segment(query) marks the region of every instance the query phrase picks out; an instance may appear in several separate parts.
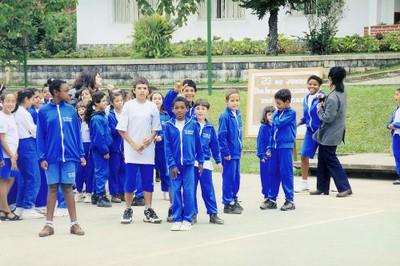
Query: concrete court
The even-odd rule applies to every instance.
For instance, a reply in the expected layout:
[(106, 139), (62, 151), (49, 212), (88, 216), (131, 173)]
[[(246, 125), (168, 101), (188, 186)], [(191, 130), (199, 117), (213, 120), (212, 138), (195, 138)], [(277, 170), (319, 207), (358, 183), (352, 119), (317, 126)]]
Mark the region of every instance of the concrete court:
[[(105, 209), (82, 203), (78, 203), (79, 220), (86, 234), (83, 238), (69, 234), (69, 221), (67, 217), (55, 218), (55, 235), (45, 238), (39, 238), (37, 234), (43, 226), (44, 220), (29, 220), (17, 222), (1, 222), (0, 227), (0, 265), (157, 265), (161, 266), (174, 265), (291, 265), (399, 265), (400, 231), (400, 207), (398, 197), (400, 193), (400, 186), (393, 186), (390, 180), (351, 179), (354, 195), (348, 198), (336, 198), (334, 191), (328, 196), (311, 196), (307, 194), (296, 194), (295, 199), (297, 210), (289, 212), (283, 212), (279, 210), (261, 211), (259, 205), (261, 200), (259, 175), (243, 174), (240, 195), (245, 210), (242, 215), (220, 215), (226, 221), (224, 226), (210, 225), (201, 200), (198, 222), (190, 232), (170, 232), (171, 224), (164, 222), (159, 225), (142, 223), (143, 207), (134, 207), (134, 222), (129, 225), (120, 225), (120, 220), (124, 208), (122, 204), (116, 204), (111, 208)], [(162, 199), (159, 183), (156, 183), (153, 205), (158, 214), (165, 218), (168, 206), (167, 202)], [(218, 201), (221, 196), (221, 175), (216, 173), (214, 179)], [(285, 198), (281, 193), (277, 204), (281, 206)], [(311, 176), (310, 181), (314, 189), (316, 178)], [(296, 177), (294, 181), (298, 182), (300, 178)], [(222, 213), (222, 204), (218, 208)]]

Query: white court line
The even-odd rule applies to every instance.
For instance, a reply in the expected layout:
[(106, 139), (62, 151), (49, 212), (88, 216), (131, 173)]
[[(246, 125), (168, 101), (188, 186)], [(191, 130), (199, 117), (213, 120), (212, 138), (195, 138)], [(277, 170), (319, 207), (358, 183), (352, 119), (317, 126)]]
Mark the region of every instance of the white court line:
[(210, 246), (218, 245), (223, 243), (232, 242), (245, 239), (266, 235), (276, 233), (288, 231), (298, 229), (309, 227), (341, 221), (362, 217), (366, 216), (373, 215), (385, 212), (384, 210), (377, 211), (356, 215), (346, 217), (327, 220), (289, 227), (267, 231), (245, 235), (236, 237), (219, 240), (191, 246), (188, 246), (181, 248), (159, 252), (154, 253), (154, 252), (147, 254), (148, 255), (137, 256), (131, 260), (122, 260), (118, 262), (113, 262), (111, 265), (133, 262), (134, 260), (164, 255), (194, 249)]

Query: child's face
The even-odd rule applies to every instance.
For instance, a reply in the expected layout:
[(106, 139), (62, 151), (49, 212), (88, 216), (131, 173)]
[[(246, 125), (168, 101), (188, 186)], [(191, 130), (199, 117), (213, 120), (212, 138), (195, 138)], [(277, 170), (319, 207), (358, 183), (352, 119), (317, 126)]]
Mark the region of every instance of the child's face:
[(320, 90), (320, 85), (317, 80), (313, 79), (310, 79), (308, 82), (308, 89), (310, 94), (313, 95)]
[(232, 111), (235, 111), (239, 109), (240, 105), (240, 95), (236, 93), (234, 93), (230, 95), (228, 100), (226, 100), (227, 107)]
[(186, 85), (186, 86), (183, 87), (182, 91), (182, 95), (187, 101), (192, 102), (193, 102), (196, 92), (194, 88)]
[(196, 106), (194, 111), (198, 120), (200, 121), (204, 121), (206, 118), (208, 114), (208, 109), (204, 106), (199, 105), (197, 106)]
[(35, 109), (38, 109), (42, 104), (42, 97), (40, 92), (36, 91), (33, 97), (32, 98), (32, 104)]
[(174, 103), (173, 110), (172, 110), (175, 115), (177, 120), (180, 121), (185, 120), (185, 116), (187, 111), (187, 108), (184, 102), (180, 101), (178, 101)]
[(268, 112), (266, 116), (267, 116), (267, 120), (269, 124), (272, 124), (272, 117), (273, 113), (272, 112)]
[(118, 111), (122, 109), (124, 102), (122, 96), (118, 96), (114, 98), (112, 103), (115, 110), (119, 110)]
[(64, 83), (60, 86), (60, 90), (59, 91), (55, 91), (55, 97), (58, 97), (60, 101), (68, 102), (70, 98), (69, 92), (69, 88), (67, 84), (65, 83)]
[(44, 89), (43, 87), (43, 97), (46, 102), (50, 100), (51, 99), (51, 95), (49, 89), (49, 87), (45, 87)]
[(163, 102), (162, 96), (160, 94), (156, 93), (154, 95), (153, 93), (152, 100), (152, 102), (158, 107), (159, 111)]
[(394, 98), (397, 105), (400, 105), (400, 92), (398, 91), (396, 91), (395, 94)]
[(84, 119), (85, 111), (86, 111), (86, 107), (79, 107), (77, 110), (77, 112), (80, 118), (83, 119)]
[(92, 98), (91, 94), (89, 90), (86, 89), (82, 91), (80, 95), (81, 100), (85, 102), (88, 102), (92, 100)]
[(284, 102), (283, 101), (279, 99), (275, 99), (275, 101), (277, 109), (280, 109), (278, 110), (282, 111), (286, 109), (290, 106), (290, 101), (288, 100)]
[(103, 97), (100, 101), (99, 103), (95, 103), (96, 107), (102, 110), (105, 110), (107, 106), (107, 98), (108, 97), (104, 96)]
[(95, 78), (95, 88), (97, 89), (101, 87), (102, 85), (102, 79), (100, 75), (100, 74), (97, 73), (96, 77)]
[(136, 94), (136, 98), (139, 102), (143, 102), (146, 101), (147, 97), (148, 93), (149, 95), (148, 85), (146, 84), (136, 84), (136, 86), (134, 90), (135, 96)]
[(3, 103), (2, 101), (3, 108), (3, 112), (7, 114), (11, 114), (11, 112), (15, 109), (16, 105), (16, 96), (13, 94), (7, 94), (5, 97)]

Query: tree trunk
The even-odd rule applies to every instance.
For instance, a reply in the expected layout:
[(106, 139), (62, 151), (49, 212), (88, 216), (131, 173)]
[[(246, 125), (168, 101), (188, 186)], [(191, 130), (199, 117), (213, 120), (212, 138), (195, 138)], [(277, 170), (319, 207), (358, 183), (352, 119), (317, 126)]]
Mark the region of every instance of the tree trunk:
[(276, 56), (278, 53), (278, 13), (279, 9), (275, 9), (270, 11), (270, 14), (268, 22), (269, 29), (268, 40), (268, 55), (271, 55)]

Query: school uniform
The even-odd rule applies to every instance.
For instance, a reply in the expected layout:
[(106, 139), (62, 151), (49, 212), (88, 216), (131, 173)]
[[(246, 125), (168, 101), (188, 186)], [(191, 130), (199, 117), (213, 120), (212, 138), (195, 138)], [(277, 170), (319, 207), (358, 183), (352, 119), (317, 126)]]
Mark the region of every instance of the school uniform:
[(278, 110), (273, 113), (272, 120), (272, 133), (267, 151), (271, 153), (271, 188), (267, 198), (276, 201), (279, 191), (280, 182), (285, 194), (285, 198), (293, 203), (294, 197), (294, 185), (293, 162), (292, 156), (294, 144), (296, 136), (296, 113), (290, 106), (288, 108), (282, 111)]
[(164, 139), (165, 135), (165, 125), (168, 120), (170, 120), (170, 116), (166, 113), (162, 112), (160, 112), (160, 120), (162, 128), (163, 129), (156, 134), (162, 138), (163, 139), (159, 142), (155, 142), (155, 170), (159, 171), (160, 173), (161, 185), (161, 191), (164, 192), (168, 192), (169, 190), (170, 182), (170, 178), (169, 173), (167, 167), (165, 152), (165, 143)]
[[(272, 180), (270, 174), (270, 169), (271, 159), (266, 156), (266, 154), (270, 139), (272, 131), (272, 125), (268, 123), (265, 123), (260, 126), (257, 138), (257, 155), (260, 160), (260, 174), (262, 191), (260, 192), (264, 195), (264, 199), (267, 199), (269, 192), (271, 188), (271, 182)], [(263, 162), (261, 160), (265, 160)]]
[(198, 161), (195, 161), (195, 172), (194, 170), (195, 178), (195, 189), (194, 193), (195, 199), (195, 214), (199, 213), (198, 212), (197, 196), (197, 191), (198, 183), (200, 182), (201, 189), (202, 193), (202, 197), (206, 207), (207, 214), (216, 214), (218, 213), (216, 200), (214, 187), (212, 178), (212, 174), (213, 166), (211, 160), (211, 154), (214, 159), (217, 165), (221, 163), (221, 158), (217, 135), (213, 124), (206, 119), (204, 126), (199, 123), (200, 131), (200, 137), (203, 153), (204, 151), (204, 158), (203, 171), (202, 176), (199, 175), (198, 166)]
[(86, 121), (80, 121), (81, 127), (81, 132), (86, 164), (85, 166), (79, 165), (76, 176), (76, 188), (78, 192), (82, 192), (83, 188), (83, 184), (85, 184), (85, 193), (93, 193), (93, 181), (94, 169), (94, 165), (91, 148), (90, 133), (89, 126)]
[(91, 148), (93, 157), (94, 167), (94, 174), (93, 178), (94, 184), (94, 194), (99, 196), (106, 195), (105, 186), (109, 178), (110, 171), (109, 160), (104, 158), (104, 155), (110, 154), (110, 147), (112, 143), (112, 137), (110, 128), (106, 117), (104, 112), (93, 112), (90, 122), (89, 127), (91, 144)]
[(306, 131), (305, 133), (301, 152), (301, 156), (309, 157), (310, 158), (314, 158), (316, 151), (318, 147), (318, 142), (313, 140), (312, 136), (317, 130), (320, 126), (320, 120), (318, 116), (317, 111), (318, 110), (317, 106), (319, 102), (319, 98), (315, 97), (318, 94), (325, 94), (321, 89), (313, 95), (309, 94), (304, 98), (303, 105), (303, 116), (300, 120), (303, 125), (304, 123), (306, 127)]
[(391, 130), (392, 138), (392, 145), (393, 153), (395, 158), (396, 170), (399, 177), (400, 177), (400, 106), (397, 106), (394, 110), (392, 114), (392, 118), (388, 124), (388, 126), (392, 124), (394, 121), (394, 128), (396, 129)]
[(36, 199), (40, 186), (40, 174), (38, 160), (38, 155), (36, 141), (36, 126), (30, 113), (23, 106), (19, 106), (14, 115), (18, 128), (19, 140), (17, 165), (20, 173), (18, 181), (17, 206), (26, 209), (31, 209), (35, 204)]
[(40, 163), (45, 160), (48, 162), (48, 169), (46, 175), (48, 185), (63, 183), (66, 184), (75, 184), (76, 166), (84, 156), (84, 152), (80, 130), (80, 123), (74, 107), (64, 102), (56, 104), (52, 101), (39, 109), (38, 117), (37, 138), (37, 145)]
[[(237, 195), (240, 187), (240, 161), (242, 150), (242, 125), (241, 112), (237, 109), (234, 114), (229, 108), (226, 108), (219, 118), (218, 139), (221, 151), (222, 163), (224, 170), (222, 174), (223, 181), (222, 196), (222, 203), (226, 205), (238, 199)], [(231, 160), (225, 160), (224, 157), (226, 157), (231, 155)]]
[(114, 196), (120, 194), (124, 194), (125, 174), (125, 166), (124, 155), (123, 139), (116, 128), (119, 118), (119, 116), (112, 107), (108, 116), (109, 127), (110, 127), (113, 140), (111, 145), (110, 160), (110, 171), (109, 186), (110, 194)]
[[(174, 113), (172, 112), (173, 104), (174, 99), (178, 96), (179, 93), (177, 93), (172, 89), (173, 90), (169, 90), (165, 96), (164, 100), (163, 101), (163, 105), (168, 114), (171, 118), (175, 118), (176, 117)], [(195, 116), (193, 105), (193, 101), (190, 108), (189, 106), (189, 108), (186, 113), (186, 117), (190, 118)]]
[[(170, 188), (172, 196), (172, 214), (174, 222), (180, 222), (185, 221), (192, 222), (192, 218), (195, 213), (195, 197), (194, 192), (195, 188), (194, 179), (194, 163), (196, 159), (200, 165), (204, 163), (204, 157), (199, 132), (199, 124), (191, 118), (186, 117), (185, 121), (178, 121), (174, 118), (166, 122), (165, 131), (165, 146), (168, 169), (171, 170), (177, 167), (180, 173), (178, 173), (176, 178), (171, 180)], [(183, 190), (183, 204), (182, 201), (182, 188)]]

